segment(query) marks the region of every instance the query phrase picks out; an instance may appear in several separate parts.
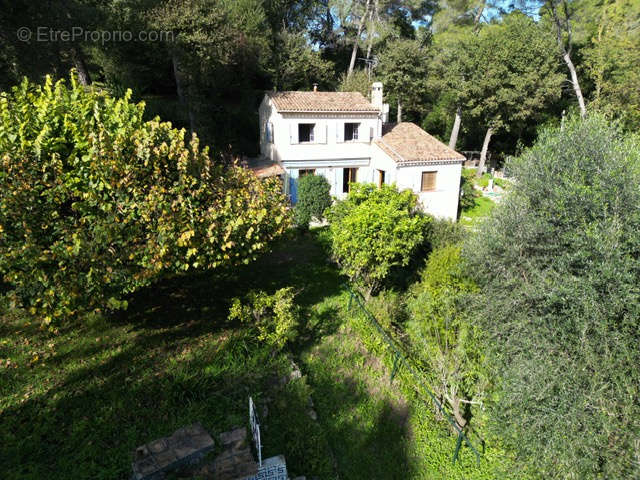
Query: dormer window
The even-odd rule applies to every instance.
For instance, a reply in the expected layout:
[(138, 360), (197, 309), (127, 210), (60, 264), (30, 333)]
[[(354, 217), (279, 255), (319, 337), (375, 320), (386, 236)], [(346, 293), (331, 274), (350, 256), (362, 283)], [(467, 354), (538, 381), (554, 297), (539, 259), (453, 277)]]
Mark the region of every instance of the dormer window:
[(357, 141), (359, 137), (359, 129), (360, 123), (344, 123), (344, 141)]
[(298, 126), (298, 141), (301, 143), (305, 142), (309, 143), (310, 142), (314, 142), (314, 132), (315, 124), (309, 123), (299, 123)]

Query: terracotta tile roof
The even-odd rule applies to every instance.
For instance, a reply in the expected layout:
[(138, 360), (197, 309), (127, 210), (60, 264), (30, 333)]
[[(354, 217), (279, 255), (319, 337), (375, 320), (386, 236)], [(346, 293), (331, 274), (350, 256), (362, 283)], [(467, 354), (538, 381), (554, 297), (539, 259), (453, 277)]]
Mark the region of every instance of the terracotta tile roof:
[(284, 174), (285, 172), (283, 168), (276, 162), (266, 158), (253, 158), (245, 161), (244, 163), (246, 167), (253, 171), (255, 175), (259, 178), (265, 178)]
[(267, 94), (273, 102), (277, 110), (281, 112), (375, 112), (379, 111), (359, 92), (324, 92), (302, 91), (282, 91), (280, 92), (268, 92)]
[(464, 161), (465, 157), (438, 140), (413, 123), (407, 122), (391, 125), (386, 125), (383, 129), (383, 136), (375, 142), (388, 156), (400, 164), (410, 164), (433, 163), (445, 161)]

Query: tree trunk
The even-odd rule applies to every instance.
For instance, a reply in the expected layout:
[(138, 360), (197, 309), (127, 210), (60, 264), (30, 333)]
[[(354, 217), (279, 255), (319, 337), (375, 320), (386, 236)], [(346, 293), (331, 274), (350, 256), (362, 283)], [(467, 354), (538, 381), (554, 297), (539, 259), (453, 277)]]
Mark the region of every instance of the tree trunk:
[(478, 31), (481, 18), (486, 5), (486, 0), (484, 0), (479, 7), (478, 11), (475, 16), (474, 19), (474, 32)]
[(376, 32), (376, 21), (379, 20), (378, 8), (379, 4), (378, 5), (379, 0), (374, 0), (373, 10), (370, 13), (370, 19), (372, 28), (371, 32), (368, 32), (368, 44), (366, 57), (367, 61), (367, 65), (371, 57), (371, 53), (373, 44), (373, 39)]
[(450, 137), (449, 143), (449, 147), (454, 150), (456, 146), (458, 136), (461, 123), (461, 108), (459, 105), (456, 110), (455, 118)]
[(454, 418), (459, 428), (462, 429), (466, 426), (467, 422), (462, 413), (460, 407), (460, 399), (455, 397), (448, 402), (451, 407)]
[(184, 93), (181, 76), (180, 72), (179, 65), (176, 54), (174, 52), (172, 55), (172, 62), (174, 77), (176, 85), (176, 90), (179, 101), (181, 105), (186, 108), (188, 115), (190, 128), (190, 132), (193, 133), (195, 130), (195, 121), (193, 113), (188, 100)]
[(402, 107), (401, 102), (398, 98), (397, 116), (397, 122), (398, 124), (402, 122)]
[[(575, 66), (571, 58), (572, 31), (569, 16), (569, 8), (567, 0), (561, 0), (565, 16), (564, 22), (558, 14), (556, 2), (559, 0), (551, 0), (549, 4), (556, 29), (556, 37), (558, 46), (562, 52), (562, 56), (570, 72), (572, 86), (577, 97), (581, 115), (584, 119), (586, 115), (586, 108)], [(567, 34), (566, 45), (563, 37), (563, 33)]]
[(367, 0), (364, 14), (362, 16), (359, 21), (359, 23), (356, 37), (355, 37), (348, 71), (347, 74), (347, 78), (349, 78), (354, 70), (356, 57), (357, 57), (358, 46), (359, 40), (362, 34), (366, 17), (369, 13), (370, 0)]
[(77, 71), (78, 79), (81, 85), (87, 86), (91, 84), (91, 78), (85, 63), (82, 55), (76, 48), (72, 47), (71, 52), (72, 59), (76, 70)]
[(482, 171), (484, 168), (486, 161), (487, 154), (489, 145), (493, 132), (493, 128), (489, 127), (486, 132), (481, 153), (480, 161), (476, 173), (476, 177), (482, 176)]
[(586, 108), (585, 103), (579, 82), (576, 70), (571, 58), (569, 52), (565, 51), (563, 53), (563, 58), (570, 72), (572, 86), (573, 86), (578, 102), (580, 110), (581, 117), (585, 118), (586, 114)]

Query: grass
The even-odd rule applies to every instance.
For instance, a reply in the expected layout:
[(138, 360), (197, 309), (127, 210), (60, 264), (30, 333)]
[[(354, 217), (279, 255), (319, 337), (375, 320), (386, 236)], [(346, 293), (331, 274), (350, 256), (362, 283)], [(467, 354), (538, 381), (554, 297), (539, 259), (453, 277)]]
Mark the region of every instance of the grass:
[(478, 197), (475, 201), (475, 207), (468, 209), (462, 211), (460, 217), (460, 223), (468, 226), (472, 226), (482, 219), (488, 216), (496, 205), (494, 201), (487, 197)]
[[(14, 315), (3, 314), (0, 332), (0, 476), (3, 480), (68, 479), (128, 479), (132, 449), (198, 420), (214, 435), (235, 426), (247, 424), (247, 397), (251, 394), (262, 412), (264, 455), (285, 454), (291, 478), (301, 475), (323, 479), (469, 479), (492, 478), (505, 459), (499, 449), (488, 449), (482, 465), (477, 467), (469, 450), (463, 449), (458, 465), (450, 464), (456, 439), (401, 372), (392, 385), (389, 381), (391, 359), (376, 336), (357, 315), (346, 310), (348, 296), (337, 270), (327, 259), (325, 229), (285, 239), (273, 252), (254, 264), (224, 273), (178, 277), (135, 295), (128, 311), (116, 316), (97, 315), (61, 329), (55, 336)], [(294, 285), (304, 315), (297, 341), (284, 352), (273, 352), (256, 341), (249, 328), (226, 321), (230, 300), (258, 287), (269, 292)], [(304, 375), (287, 382), (294, 360)], [(317, 413), (317, 421), (310, 416), (312, 408)]]
[[(307, 417), (308, 391), (303, 379), (282, 386), (280, 379), (288, 375), (292, 365), (286, 353), (275, 354), (255, 341), (248, 328), (226, 322), (230, 299), (254, 287), (272, 291), (284, 285), (294, 285), (299, 291), (298, 300), (305, 307), (338, 289), (340, 280), (334, 268), (326, 262), (323, 250), (310, 237), (282, 247), (256, 264), (221, 275), (203, 275), (178, 278), (137, 294), (130, 302), (131, 309), (118, 317), (94, 316), (52, 335), (24, 321), (18, 316), (3, 315), (0, 333), (0, 479), (109, 479), (129, 477), (132, 450), (140, 445), (198, 420), (213, 434), (247, 423), (247, 397), (252, 394), (257, 403), (270, 409), (265, 420), (265, 455), (286, 453), (292, 472), (315, 474), (328, 478), (332, 472), (328, 451), (316, 424)], [(319, 319), (313, 332), (302, 331), (307, 342), (331, 329), (331, 318)]]

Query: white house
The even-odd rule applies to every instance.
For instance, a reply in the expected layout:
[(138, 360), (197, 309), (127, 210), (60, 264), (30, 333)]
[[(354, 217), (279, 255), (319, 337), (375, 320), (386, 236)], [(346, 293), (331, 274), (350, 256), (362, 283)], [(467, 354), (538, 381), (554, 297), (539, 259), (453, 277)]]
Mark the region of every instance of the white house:
[(382, 84), (378, 82), (372, 86), (371, 102), (358, 92), (282, 91), (266, 93), (259, 109), (261, 139), (260, 144), (261, 154), (267, 163), (282, 167), (285, 191), (295, 204), (297, 197), (297, 182), (299, 177), (308, 174), (325, 175), (331, 186), (331, 195), (341, 199), (349, 192), (349, 182), (364, 182), (394, 184), (400, 189), (410, 189), (416, 193), (424, 210), (438, 217), (455, 219), (457, 215), (461, 169), (465, 158), (412, 123), (389, 124), (384, 122), (389, 107), (383, 104)]

